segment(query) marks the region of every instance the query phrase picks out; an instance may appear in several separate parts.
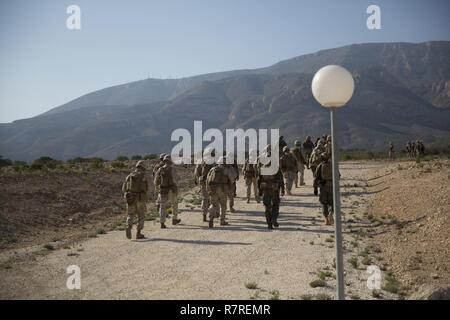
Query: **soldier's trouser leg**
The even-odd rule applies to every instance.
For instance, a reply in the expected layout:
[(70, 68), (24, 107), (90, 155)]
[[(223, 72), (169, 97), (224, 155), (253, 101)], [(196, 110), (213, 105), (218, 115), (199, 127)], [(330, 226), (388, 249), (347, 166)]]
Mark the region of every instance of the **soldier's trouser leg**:
[(258, 179), (254, 178), (252, 180), (254, 192), (255, 197), (256, 201), (260, 202), (259, 196), (259, 192), (257, 184), (257, 180)]
[(137, 204), (137, 214), (138, 218), (137, 231), (139, 232), (144, 228), (145, 216), (147, 210), (145, 201), (138, 201)]
[(231, 187), (232, 191), (233, 197), (236, 197), (237, 195), (237, 185), (235, 180), (232, 185), (232, 189)]
[(247, 190), (247, 199), (250, 199), (251, 195), (251, 189), (253, 181), (253, 179), (251, 178), (246, 178), (245, 181), (246, 186)]
[(226, 217), (227, 205), (227, 194), (224, 192), (220, 190), (218, 193), (219, 197), (218, 197), (220, 208), (220, 219), (221, 223), (225, 222)]
[(303, 164), (299, 164), (298, 167), (298, 174), (296, 174), (296, 178), (297, 180), (299, 176), (300, 184), (300, 185), (304, 185), (305, 184), (304, 179), (304, 170), (305, 168)]
[(165, 223), (167, 215), (166, 209), (167, 209), (168, 202), (169, 198), (168, 193), (163, 193), (165, 194), (159, 193), (158, 198), (158, 202), (160, 206), (159, 209), (160, 219), (160, 223)]
[(268, 226), (272, 226), (273, 225), (272, 216), (272, 197), (270, 193), (265, 190), (263, 194), (263, 203), (265, 207), (265, 213), (266, 221)]
[(229, 188), (231, 189), (228, 192), (227, 197), (228, 195), (229, 205), (230, 209), (234, 207), (234, 193), (233, 188)]
[(210, 204), (211, 204), (210, 197), (206, 189), (206, 185), (203, 183), (202, 182), (200, 189), (201, 187), (202, 203), (202, 209), (203, 215), (207, 215)]
[(329, 186), (324, 186), (320, 187), (320, 193), (319, 200), (320, 202), (323, 206), (323, 213), (324, 217), (328, 217), (329, 213), (329, 207), (333, 208), (333, 188)]
[(212, 220), (218, 215), (220, 214), (220, 208), (219, 195), (216, 193), (218, 192), (213, 192), (210, 197), (211, 203), (211, 205), (209, 209), (209, 219)]
[(272, 201), (272, 222), (277, 225), (277, 221), (279, 213), (280, 198), (278, 192), (276, 192), (273, 194)]
[(177, 192), (169, 191), (168, 197), (169, 196), (168, 200), (170, 201), (172, 207), (173, 219), (177, 219), (178, 217), (178, 196)]
[(127, 204), (126, 206), (127, 216), (126, 222), (127, 228), (132, 229), (132, 227), (134, 220), (137, 215), (138, 211), (137, 206), (138, 206), (138, 202), (137, 200), (134, 204), (130, 205)]
[(294, 182), (295, 178), (295, 172), (288, 171), (284, 173), (285, 179), (285, 184), (286, 190), (290, 193), (292, 189), (292, 186)]

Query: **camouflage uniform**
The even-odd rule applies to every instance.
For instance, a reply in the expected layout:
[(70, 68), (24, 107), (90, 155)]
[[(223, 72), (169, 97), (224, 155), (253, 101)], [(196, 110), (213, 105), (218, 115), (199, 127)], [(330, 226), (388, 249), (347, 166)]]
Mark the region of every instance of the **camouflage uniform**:
[(306, 165), (308, 169), (310, 168), (309, 161), (312, 151), (314, 147), (314, 143), (311, 141), (311, 137), (309, 135), (303, 143), (303, 148), (305, 155)]
[[(299, 141), (295, 141), (295, 146), (292, 151), (292, 153), (297, 161), (297, 173), (295, 177), (295, 187), (301, 186), (305, 185), (304, 178), (305, 163), (306, 163), (305, 159), (301, 151), (301, 142)], [(299, 185), (298, 181), (300, 177), (300, 183)]]
[(244, 165), (243, 169), (243, 173), (245, 182), (247, 189), (247, 203), (251, 202), (250, 201), (251, 195), (251, 189), (253, 185), (253, 187), (255, 199), (259, 204), (260, 201), (259, 194), (257, 186), (257, 182), (258, 168), (257, 164), (251, 164), (249, 160), (247, 159)]
[[(228, 168), (228, 172), (234, 177), (231, 183), (229, 190), (228, 196), (229, 206), (230, 212), (234, 213), (235, 212), (234, 205), (234, 198), (238, 195), (236, 194), (237, 188), (236, 181), (240, 180), (239, 179), (239, 170), (236, 159), (235, 159), (233, 163), (234, 164), (227, 164), (226, 167)], [(232, 157), (232, 155), (228, 155), (228, 157)]]
[(392, 142), (390, 142), (389, 145), (389, 154), (388, 152), (389, 158), (390, 160), (394, 160), (395, 154), (394, 146)]
[(283, 150), (283, 154), (281, 158), (280, 159), (281, 168), (285, 181), (285, 188), (287, 192), (288, 195), (291, 195), (291, 192), (293, 184), (294, 183), (298, 166), (297, 161), (294, 156), (290, 151), (288, 147), (284, 147)]
[(160, 217), (161, 228), (166, 228), (165, 222), (167, 215), (167, 208), (171, 205), (173, 214), (172, 223), (174, 225), (178, 224), (181, 220), (178, 217), (178, 190), (176, 182), (178, 180), (174, 169), (172, 163), (170, 156), (166, 155), (164, 158), (164, 166), (158, 169), (155, 175), (154, 183), (158, 188), (159, 192), (157, 201), (160, 207), (159, 209)]
[(136, 239), (142, 239), (146, 237), (141, 232), (144, 227), (145, 215), (147, 211), (146, 204), (147, 200), (148, 184), (147, 178), (145, 176), (145, 166), (144, 161), (140, 160), (136, 165), (136, 170), (125, 178), (126, 179), (122, 187), (122, 191), (124, 192), (126, 200), (126, 209), (127, 215), (126, 226), (126, 235), (128, 239), (131, 239), (131, 233), (133, 222), (137, 216), (138, 219)]
[(225, 160), (221, 157), (218, 162), (219, 164), (211, 169), (208, 174), (206, 181), (206, 187), (211, 200), (211, 205), (209, 219), (209, 227), (213, 227), (214, 218), (220, 215), (220, 225), (227, 225), (226, 218), (227, 202), (227, 198), (230, 192), (231, 185), (233, 180), (236, 179), (234, 175), (224, 163)]
[(318, 165), (314, 179), (314, 192), (317, 196), (317, 189), (319, 186), (320, 192), (319, 200), (323, 207), (323, 214), (327, 225), (331, 225), (333, 222), (332, 213), (333, 215), (333, 184), (332, 167), (332, 163), (324, 152), (321, 157), (323, 161)]
[(321, 156), (320, 156), (324, 151), (324, 149), (320, 142), (319, 142), (317, 146), (314, 148), (309, 161), (311, 172), (312, 170), (313, 176), (314, 177), (315, 175), (317, 166), (320, 164), (321, 160)]
[(215, 164), (209, 164), (203, 163), (196, 166), (195, 174), (195, 178), (199, 185), (200, 185), (200, 189), (202, 200), (202, 205), (203, 221), (206, 222), (206, 217), (211, 203), (210, 201), (210, 197), (206, 189), (206, 179), (209, 172), (214, 165)]
[(263, 175), (259, 172), (258, 179), (258, 186), (259, 194), (263, 199), (263, 203), (265, 207), (265, 212), (266, 220), (269, 230), (279, 226), (277, 221), (279, 213), (280, 197), (280, 187), (284, 195), (284, 188), (283, 175), (280, 169), (275, 175)]

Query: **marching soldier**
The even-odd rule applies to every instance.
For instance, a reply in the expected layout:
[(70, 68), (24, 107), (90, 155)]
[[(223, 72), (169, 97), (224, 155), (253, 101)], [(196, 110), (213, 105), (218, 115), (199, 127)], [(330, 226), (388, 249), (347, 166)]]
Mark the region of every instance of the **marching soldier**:
[(217, 162), (217, 166), (212, 167), (207, 176), (206, 183), (206, 188), (211, 200), (211, 205), (209, 219), (209, 227), (213, 229), (214, 223), (214, 218), (220, 216), (220, 225), (224, 226), (229, 224), (226, 220), (227, 199), (230, 192), (231, 186), (235, 176), (225, 164), (225, 157), (220, 157)]
[(314, 144), (311, 139), (311, 136), (307, 136), (306, 140), (303, 143), (303, 148), (305, 155), (306, 165), (308, 169), (310, 168), (309, 161), (312, 151), (314, 148)]
[[(292, 153), (297, 161), (297, 172), (295, 178), (295, 185), (296, 189), (299, 185), (302, 186), (305, 185), (304, 178), (304, 174), (305, 166), (306, 162), (301, 151), (301, 142), (297, 140), (297, 141), (294, 142), (295, 147), (293, 148)], [(300, 180), (300, 185), (298, 182), (298, 180)]]
[(178, 181), (173, 165), (170, 155), (166, 155), (163, 159), (164, 165), (158, 169), (155, 175), (154, 181), (155, 187), (157, 186), (159, 191), (158, 198), (161, 228), (166, 228), (165, 222), (167, 213), (166, 210), (171, 203), (173, 213), (172, 224), (176, 225), (182, 221), (176, 217), (178, 217), (178, 190), (177, 186), (176, 181)]
[(249, 157), (246, 161), (243, 168), (243, 174), (245, 182), (247, 189), (247, 203), (250, 203), (251, 191), (253, 185), (253, 187), (255, 199), (258, 203), (260, 202), (258, 188), (257, 189), (258, 166), (255, 162), (256, 156), (256, 151), (252, 149), (252, 150), (249, 151)]
[(200, 185), (200, 189), (202, 200), (202, 204), (203, 222), (207, 222), (207, 216), (209, 208), (211, 203), (210, 201), (210, 197), (206, 189), (206, 179), (208, 174), (211, 169), (215, 164), (212, 160), (215, 156), (215, 150), (206, 149), (204, 152), (204, 157), (208, 157), (207, 158), (212, 161), (207, 161), (208, 163), (204, 161), (200, 164), (196, 165), (194, 177), (194, 182)]
[(229, 189), (228, 199), (229, 201), (229, 209), (231, 213), (235, 213), (236, 211), (234, 208), (234, 198), (238, 195), (236, 194), (237, 188), (236, 182), (239, 180), (239, 170), (236, 157), (230, 152), (226, 155), (227, 160), (228, 159), (233, 159), (233, 163), (231, 164), (227, 164), (225, 165), (234, 178)]
[(294, 183), (298, 165), (297, 161), (286, 145), (283, 149), (283, 154), (281, 158), (280, 159), (281, 168), (285, 181), (285, 188), (288, 195), (292, 195), (291, 191), (292, 189), (293, 183)]
[(388, 155), (390, 160), (394, 160), (395, 154), (394, 146), (393, 142), (389, 142), (389, 150)]
[(135, 171), (128, 175), (122, 187), (126, 201), (127, 220), (126, 221), (127, 226), (125, 231), (128, 239), (132, 238), (131, 232), (134, 218), (137, 216), (138, 220), (137, 227), (136, 239), (145, 239), (145, 237), (142, 233), (142, 229), (144, 228), (145, 215), (147, 210), (146, 206), (148, 187), (148, 182), (145, 176), (145, 162), (141, 160), (137, 162)]
[(314, 194), (318, 196), (318, 188), (320, 189), (320, 193), (319, 200), (323, 207), (323, 214), (325, 221), (326, 225), (331, 225), (334, 223), (333, 216), (333, 183), (332, 164), (329, 157), (324, 152), (321, 155), (322, 162), (318, 165), (314, 179)]
[[(273, 175), (263, 175), (263, 170), (259, 170), (258, 180), (258, 184), (259, 196), (262, 197), (265, 208), (265, 212), (266, 220), (268, 227), (271, 231), (275, 227), (279, 227), (278, 220), (280, 200), (280, 188), (281, 190), (281, 194), (284, 195), (284, 186), (283, 175), (280, 169), (278, 169), (277, 173)], [(264, 167), (265, 166), (270, 167), (270, 162), (265, 164), (260, 162), (260, 166)], [(269, 151), (266, 151), (268, 156), (270, 157), (270, 148)]]

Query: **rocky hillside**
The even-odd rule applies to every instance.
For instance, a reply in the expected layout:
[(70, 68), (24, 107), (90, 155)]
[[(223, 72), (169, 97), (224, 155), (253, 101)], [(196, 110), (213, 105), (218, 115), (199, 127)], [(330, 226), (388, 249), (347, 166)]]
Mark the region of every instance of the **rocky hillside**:
[(267, 68), (226, 72), (175, 80), (146, 80), (105, 89), (86, 95), (37, 117), (0, 125), (0, 153), (8, 158), (30, 160), (45, 154), (62, 160), (78, 156), (97, 156), (112, 158), (120, 154), (145, 154), (171, 150), (170, 133), (177, 128), (193, 129), (193, 120), (203, 120), (204, 129), (209, 127), (226, 128), (279, 128), (290, 141), (310, 135), (317, 136), (329, 131), (329, 114), (315, 102), (311, 94), (310, 84), (314, 72), (324, 65), (334, 63), (343, 65), (353, 72), (356, 83), (355, 94), (348, 106), (339, 112), (340, 145), (345, 148), (356, 148), (372, 150), (385, 149), (388, 141), (392, 141), (401, 148), (407, 140), (421, 138), (427, 145), (446, 146), (450, 144), (450, 42), (432, 42), (420, 44), (395, 43), (383, 44), (362, 44), (327, 50), (281, 62)]

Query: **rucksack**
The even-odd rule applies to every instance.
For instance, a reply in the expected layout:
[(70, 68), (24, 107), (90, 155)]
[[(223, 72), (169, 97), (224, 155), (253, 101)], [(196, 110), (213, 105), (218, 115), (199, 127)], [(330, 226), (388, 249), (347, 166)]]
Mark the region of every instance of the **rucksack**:
[(215, 166), (210, 171), (209, 170), (207, 183), (212, 185), (216, 185), (227, 184), (228, 180), (226, 175), (225, 174), (225, 168), (220, 166)]
[(321, 169), (321, 175), (323, 180), (327, 180), (332, 181), (333, 179), (332, 166), (330, 163), (326, 162), (322, 164)]
[(289, 170), (293, 170), (297, 169), (296, 166), (296, 162), (294, 157), (291, 153), (290, 155), (287, 155), (283, 156), (283, 162), (285, 169)]
[(164, 166), (159, 169), (159, 186), (164, 188), (165, 187), (170, 187), (174, 185), (175, 184), (173, 180), (172, 172), (172, 168), (167, 166)]
[(136, 193), (145, 192), (145, 178), (144, 174), (136, 172), (132, 172), (128, 177), (128, 185), (127, 189), (129, 192)]

